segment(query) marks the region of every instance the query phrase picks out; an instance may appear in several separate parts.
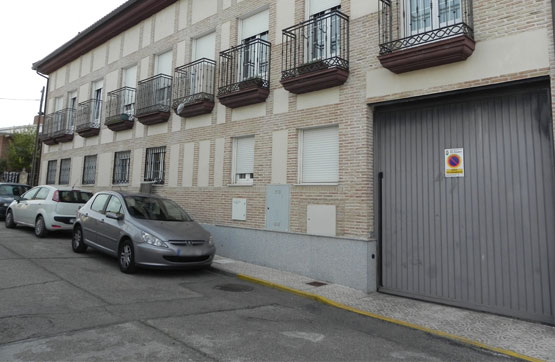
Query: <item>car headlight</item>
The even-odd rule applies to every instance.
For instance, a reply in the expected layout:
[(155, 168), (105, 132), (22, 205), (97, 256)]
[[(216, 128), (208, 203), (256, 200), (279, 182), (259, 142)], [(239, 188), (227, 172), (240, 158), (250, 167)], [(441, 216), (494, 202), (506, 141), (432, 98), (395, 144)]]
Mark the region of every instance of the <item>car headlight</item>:
[(2, 203), (2, 206), (6, 207), (9, 206), (9, 203)]
[(213, 238), (211, 234), (209, 237), (208, 244), (211, 246), (215, 245), (214, 244)]
[(168, 248), (168, 245), (164, 242), (158, 238), (150, 234), (145, 232), (141, 232), (141, 237), (142, 241), (148, 244), (153, 246), (160, 247)]

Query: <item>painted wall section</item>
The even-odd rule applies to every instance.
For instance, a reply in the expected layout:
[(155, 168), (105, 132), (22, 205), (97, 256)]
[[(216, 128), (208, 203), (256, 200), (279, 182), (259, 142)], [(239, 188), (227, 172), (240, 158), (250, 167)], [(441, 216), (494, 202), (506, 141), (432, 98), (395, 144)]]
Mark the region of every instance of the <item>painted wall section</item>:
[(170, 35), (174, 32), (175, 20), (176, 9), (175, 5), (171, 5), (156, 14), (155, 20), (154, 37), (154, 41), (156, 42)]
[(120, 131), (116, 132), (116, 141), (122, 141), (131, 139), (133, 137), (132, 130), (123, 130), (125, 131)]
[(140, 185), (143, 179), (141, 174), (142, 168), (142, 154), (143, 150), (141, 149), (136, 149), (133, 153), (133, 158), (132, 173), (131, 182), (133, 187), (140, 187)]
[(182, 182), (183, 187), (193, 187), (193, 177), (194, 159), (195, 143), (185, 143), (184, 146), (183, 167), (183, 171)]
[(180, 146), (179, 144), (175, 144), (170, 147), (169, 173), (168, 180), (168, 187), (177, 187), (178, 183), (178, 173), (179, 175), (178, 168), (179, 164)]
[(212, 15), (216, 14), (217, 10), (218, 1), (194, 0), (192, 0), (192, 24), (196, 23)]
[(287, 184), (287, 172), (288, 138), (288, 130), (280, 130), (272, 133), (272, 163), (271, 165), (272, 169), (271, 180), (272, 184)]
[(217, 112), (217, 120), (216, 118), (217, 124), (221, 124), (225, 123), (226, 119), (226, 113), (227, 108), (223, 105), (221, 103), (217, 103), (216, 114)]
[(256, 104), (237, 108), (232, 109), (232, 121), (238, 121), (243, 120), (260, 117), (264, 117), (266, 114), (266, 102)]
[(108, 48), (108, 63), (110, 64), (120, 59), (121, 47), (122, 36), (117, 36), (109, 41)]
[(64, 86), (66, 81), (66, 75), (67, 67), (65, 66), (56, 71), (56, 89), (60, 88)]
[(178, 67), (184, 65), (188, 63), (186, 59), (185, 60), (186, 46), (186, 41), (182, 41), (177, 44), (176, 49), (176, 67)]
[(171, 120), (171, 132), (177, 132), (181, 130), (181, 128), (182, 118), (172, 112), (170, 120)]
[(108, 170), (111, 170), (112, 153), (103, 153), (98, 156), (97, 171), (97, 185), (101, 187), (108, 187), (111, 183), (111, 172)]
[(226, 22), (221, 25), (220, 38), (221, 36), (220, 50), (222, 51), (226, 50), (231, 47), (230, 46), (230, 34), (231, 24), (230, 22)]
[(281, 30), (291, 26), (295, 25), (295, 15), (294, 17), (295, 9), (295, 0), (281, 0), (276, 2), (276, 18), (275, 27), (277, 30), (275, 36), (275, 44), (282, 44), (282, 34)]
[(185, 119), (185, 129), (192, 129), (201, 127), (210, 126), (211, 124), (211, 118), (212, 118), (211, 114), (204, 114), (206, 115), (201, 115)]
[(151, 44), (152, 34), (152, 18), (149, 18), (143, 22), (142, 40), (141, 44), (143, 48)]
[(370, 14), (378, 11), (378, 7), (379, 1), (357, 0), (351, 0), (350, 2), (351, 10), (350, 14), (350, 19), (353, 20)]
[(168, 133), (168, 126), (167, 122), (162, 123), (153, 125), (147, 127), (147, 135), (150, 136), (166, 133)]
[(339, 103), (339, 87), (335, 87), (327, 89), (301, 94), (297, 96), (297, 109), (299, 110), (317, 107), (327, 106), (326, 105)]
[(285, 113), (288, 112), (289, 106), (289, 92), (283, 88), (278, 88), (273, 91), (273, 114)]
[(198, 171), (197, 180), (197, 185), (200, 187), (205, 187), (209, 185), (209, 172), (210, 150), (210, 146), (211, 140), (199, 141)]
[(146, 57), (142, 59), (141, 58), (140, 67), (140, 76), (138, 80), (139, 81), (143, 80), (149, 77), (150, 71), (149, 67), (150, 61), (150, 57)]
[(113, 142), (114, 136), (114, 132), (107, 128), (103, 128), (100, 132), (100, 140), (101, 144), (104, 144)]
[[(115, 71), (108, 73), (105, 78), (105, 83), (104, 85), (105, 91), (103, 92), (105, 96), (106, 101), (108, 99), (107, 94), (107, 93), (117, 89), (119, 88), (118, 83), (119, 70), (115, 70)], [(107, 103), (105, 106), (107, 107)]]
[(88, 52), (88, 53), (82, 56), (81, 65), (81, 76), (84, 76), (90, 73), (91, 69), (92, 60), (92, 56), (91, 52)]
[(71, 163), (70, 180), (70, 185), (81, 185), (82, 179), (83, 157), (72, 157)]
[(78, 79), (79, 77), (80, 68), (81, 62), (81, 58), (79, 58), (70, 63), (69, 80), (69, 82), (72, 82)]
[(134, 52), (138, 51), (139, 47), (140, 37), (140, 25), (137, 25), (132, 28), (128, 30), (124, 33), (123, 52), (123, 56), (126, 56)]
[(549, 68), (549, 50), (545, 45), (548, 41), (547, 29), (540, 29), (511, 36), (478, 42), (474, 53), (465, 61), (406, 73), (397, 75), (384, 68), (375, 69), (367, 72), (367, 98), (383, 97), (387, 95), (458, 83), (532, 70)]
[(93, 50), (93, 71), (97, 70), (105, 66), (106, 64), (107, 46), (104, 44)]
[(86, 84), (81, 85), (79, 89), (79, 95), (78, 93), (79, 102), (83, 102), (89, 99), (90, 97), (90, 84), (86, 83)]
[(178, 30), (182, 30), (183, 29), (187, 26), (188, 10), (188, 1), (186, 0), (181, 0), (179, 3), (179, 15), (178, 26)]
[(214, 169), (214, 186), (219, 187), (223, 186), (223, 179), (224, 157), (224, 152), (225, 138), (219, 138), (215, 140), (215, 146)]

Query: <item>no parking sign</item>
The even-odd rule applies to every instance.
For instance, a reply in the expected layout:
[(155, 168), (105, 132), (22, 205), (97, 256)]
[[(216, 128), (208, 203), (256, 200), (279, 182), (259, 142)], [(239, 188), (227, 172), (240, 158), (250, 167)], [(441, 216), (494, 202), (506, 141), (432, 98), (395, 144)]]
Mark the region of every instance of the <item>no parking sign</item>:
[(456, 148), (452, 149), (445, 149), (445, 177), (464, 177), (464, 152), (463, 148)]

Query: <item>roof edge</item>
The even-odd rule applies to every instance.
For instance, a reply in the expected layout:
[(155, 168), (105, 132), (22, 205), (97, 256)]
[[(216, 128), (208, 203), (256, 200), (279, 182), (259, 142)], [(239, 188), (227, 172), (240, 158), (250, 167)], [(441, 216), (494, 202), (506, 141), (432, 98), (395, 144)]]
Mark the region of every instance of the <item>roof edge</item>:
[(104, 43), (114, 37), (134, 26), (168, 6), (176, 2), (178, 0), (129, 0), (90, 26), (50, 54), (44, 58), (32, 64), (32, 69), (44, 74), (50, 74), (60, 68)]

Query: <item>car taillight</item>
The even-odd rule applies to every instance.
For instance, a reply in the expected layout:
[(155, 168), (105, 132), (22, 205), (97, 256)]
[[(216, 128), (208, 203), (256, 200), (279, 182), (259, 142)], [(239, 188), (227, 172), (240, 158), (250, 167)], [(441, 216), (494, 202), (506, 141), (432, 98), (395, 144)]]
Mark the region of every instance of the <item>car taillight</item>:
[(52, 200), (52, 201), (57, 202), (59, 202), (59, 191), (56, 190), (53, 195)]

